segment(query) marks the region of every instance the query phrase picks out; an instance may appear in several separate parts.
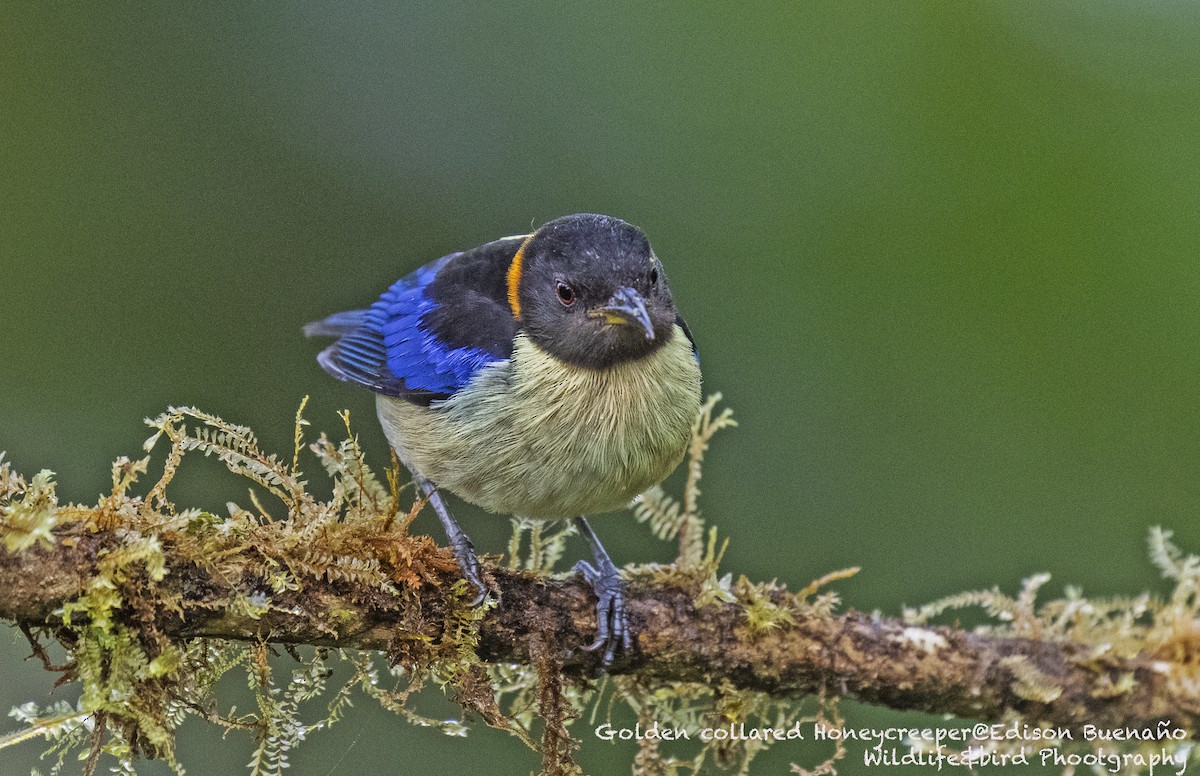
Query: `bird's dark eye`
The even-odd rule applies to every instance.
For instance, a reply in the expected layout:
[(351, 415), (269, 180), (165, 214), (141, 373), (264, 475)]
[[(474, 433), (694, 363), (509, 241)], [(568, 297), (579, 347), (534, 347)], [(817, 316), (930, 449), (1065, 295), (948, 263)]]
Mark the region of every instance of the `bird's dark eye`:
[(657, 268), (652, 268), (649, 275), (649, 281), (652, 286), (658, 283), (659, 276)]
[(575, 292), (570, 286), (560, 281), (557, 285), (556, 289), (557, 295), (561, 303), (565, 306), (571, 306), (575, 300)]

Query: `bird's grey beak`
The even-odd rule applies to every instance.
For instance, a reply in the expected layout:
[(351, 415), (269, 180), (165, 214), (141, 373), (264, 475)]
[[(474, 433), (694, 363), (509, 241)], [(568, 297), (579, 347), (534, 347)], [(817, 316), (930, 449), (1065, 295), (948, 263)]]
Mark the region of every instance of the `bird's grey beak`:
[(602, 318), (607, 324), (622, 325), (637, 325), (641, 327), (645, 334), (646, 339), (653, 339), (655, 335), (654, 329), (643, 298), (636, 290), (628, 287), (619, 287), (605, 305), (588, 311), (590, 316)]

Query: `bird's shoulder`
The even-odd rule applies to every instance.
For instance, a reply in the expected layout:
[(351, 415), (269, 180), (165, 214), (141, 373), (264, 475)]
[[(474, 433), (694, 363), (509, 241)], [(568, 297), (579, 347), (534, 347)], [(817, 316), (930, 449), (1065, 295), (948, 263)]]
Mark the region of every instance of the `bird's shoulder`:
[(518, 323), (508, 302), (507, 272), (525, 236), (500, 239), (469, 250), (447, 255), (419, 268), (394, 283), (369, 309), (336, 314), (305, 328), (310, 335), (332, 335), (340, 338), (318, 356), (319, 364), (337, 378), (422, 405), (449, 397), (466, 385), (480, 368), (510, 357)]
[(690, 344), (692, 355), (698, 365), (700, 360), (697, 345), (694, 337), (686, 322), (681, 315), (677, 313), (675, 323), (681, 330)]

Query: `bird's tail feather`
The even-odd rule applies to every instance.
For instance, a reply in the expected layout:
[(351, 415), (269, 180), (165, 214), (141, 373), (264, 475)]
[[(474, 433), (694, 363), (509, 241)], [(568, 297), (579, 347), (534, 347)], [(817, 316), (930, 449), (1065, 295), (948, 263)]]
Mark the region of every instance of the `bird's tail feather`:
[(352, 310), (336, 313), (321, 320), (308, 323), (303, 328), (303, 332), (306, 337), (323, 336), (335, 336), (339, 337), (349, 333), (360, 327), (367, 320), (368, 310)]

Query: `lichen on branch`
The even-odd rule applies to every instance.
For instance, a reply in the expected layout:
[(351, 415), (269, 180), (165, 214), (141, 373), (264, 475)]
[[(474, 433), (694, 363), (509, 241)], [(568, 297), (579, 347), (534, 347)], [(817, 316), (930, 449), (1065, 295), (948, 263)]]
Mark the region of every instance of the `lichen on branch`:
[[(715, 396), (696, 418), (682, 497), (677, 499), (656, 488), (639, 498), (634, 513), (660, 539), (678, 544), (675, 563), (626, 568), (629, 613), (637, 644), (597, 683), (596, 656), (580, 649), (596, 636), (594, 595), (578, 577), (554, 572), (570, 529), (516, 520), (507, 557), (483, 559), (498, 598), (474, 609), (451, 552), (409, 528), (423, 505), (402, 483), (396, 460), (380, 476), (367, 463), (343, 412), (344, 437), (336, 443), (324, 434), (305, 445), (304, 403), (297, 412), (291, 456), (266, 454), (251, 430), (192, 408), (172, 408), (152, 421), (147, 457), (114, 462), (112, 489), (93, 506), (60, 505), (49, 471), (24, 480), (0, 457), (0, 617), (20, 626), (46, 668), (80, 687), (77, 704), (22, 704), (12, 715), (25, 727), (0, 738), (0, 749), (34, 738), (47, 740), (54, 772), (78, 755), (89, 772), (109, 757), (120, 772), (132, 773), (139, 757), (161, 758), (177, 769), (174, 735), (191, 718), (247, 734), (251, 774), (280, 773), (305, 738), (338, 722), (355, 694), (365, 694), (409, 722), (461, 736), (472, 719), (509, 732), (541, 752), (544, 774), (578, 773), (579, 719), (632, 721), (694, 730), (743, 723), (750, 729), (778, 729), (786, 723), (839, 726), (838, 698), (994, 721), (1022, 720), (1031, 726), (1153, 726), (1165, 721), (1192, 731), (1200, 714), (1200, 560), (1175, 548), (1167, 532), (1152, 531), (1152, 559), (1175, 584), (1172, 596), (1090, 601), (1071, 588), (1063, 599), (1037, 603), (1047, 576), (1032, 576), (1015, 598), (995, 590), (954, 596), (893, 619), (842, 611), (829, 585), (857, 570), (832, 571), (797, 592), (720, 571), (723, 543), (698, 509), (701, 462), (714, 432), (734, 424), (727, 410), (715, 414)], [(744, 773), (770, 740), (683, 742), (642, 741), (632, 767), (637, 774), (694, 773), (714, 762)], [(213, 455), (251, 487), (248, 504), (227, 503), (227, 515), (175, 506), (167, 491), (187, 455)], [(462, 719), (431, 720), (413, 710), (412, 697), (429, 686), (440, 686), (462, 705)], [(255, 694), (255, 710), (234, 712), (215, 690), (222, 676), (242, 672)], [(993, 622), (973, 632), (930, 624), (946, 610), (981, 606)], [(830, 773), (845, 750), (837, 739), (810, 772)], [(330, 498), (312, 495), (302, 464), (330, 480)], [(162, 475), (142, 493), (136, 489), (165, 443)], [(62, 645), (69, 659), (55, 667), (43, 646), (47, 639)], [(347, 681), (329, 682), (335, 664), (349, 668)]]

